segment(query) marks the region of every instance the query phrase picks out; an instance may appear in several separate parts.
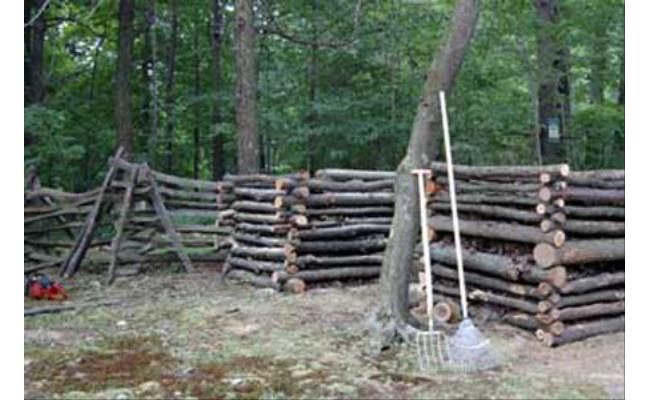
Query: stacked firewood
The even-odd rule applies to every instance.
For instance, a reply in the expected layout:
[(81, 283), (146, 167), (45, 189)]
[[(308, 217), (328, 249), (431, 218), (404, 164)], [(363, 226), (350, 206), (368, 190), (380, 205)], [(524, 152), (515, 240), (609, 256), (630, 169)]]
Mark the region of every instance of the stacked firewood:
[(366, 280), (378, 277), (393, 211), (393, 172), (328, 169), (318, 171), (313, 179), (303, 176), (227, 176), (225, 180), (234, 182), (237, 199), (233, 204), (237, 226), (233, 235), (234, 243), (228, 261), (228, 275), (257, 285), (300, 292), (309, 284), (332, 281)]
[(393, 191), (395, 172), (340, 169), (324, 169), (316, 172), (315, 178), (308, 180), (300, 196), (294, 195), (290, 201), (294, 210), (303, 210), (307, 218), (306, 224), (294, 227), (290, 233), (290, 239), (297, 252), (297, 258), (290, 266), (295, 273), (294, 277), (308, 283), (316, 282), (362, 280), (377, 278), (380, 272), (383, 252), (386, 244), (392, 218), (394, 197)]
[[(538, 227), (543, 218), (535, 210), (540, 189), (540, 175), (565, 176), (569, 173), (567, 165), (536, 167), (532, 166), (494, 167), (473, 167), (457, 165), (455, 169), (457, 198), (468, 296), (473, 304), (485, 305), (505, 315), (506, 321), (535, 330), (539, 326), (534, 318), (539, 303), (548, 297), (548, 287), (558, 287), (566, 283), (566, 270), (562, 268), (543, 269), (535, 265), (532, 257), (533, 247), (539, 243), (549, 243), (552, 247), (562, 246), (567, 238), (562, 230), (554, 229), (544, 232)], [(429, 206), (432, 216), (429, 221), (435, 236), (431, 251), (434, 279), (434, 291), (437, 296), (458, 297), (458, 287), (455, 256), (452, 236), (453, 230), (445, 164), (433, 163), (432, 168), (435, 185), (435, 195)]]
[[(622, 191), (613, 193), (623, 187), (621, 182), (615, 183), (619, 173), (611, 172), (570, 173), (567, 165), (536, 167), (474, 167), (456, 166), (459, 215), (468, 290), (470, 302), (486, 305), (500, 313), (506, 322), (535, 332), (544, 343), (553, 346), (598, 334), (622, 329), (624, 308), (623, 273), (602, 263), (623, 261), (623, 237), (624, 199)], [(435, 291), (438, 297), (454, 298), (458, 296), (455, 253), (450, 235), (453, 229), (451, 219), (444, 164), (433, 164), (438, 193), (430, 206), (432, 211), (431, 226), (440, 240), (431, 247)], [(567, 266), (591, 263), (578, 270)], [(614, 314), (614, 319), (601, 319)]]
[(568, 280), (563, 286), (549, 289), (550, 296), (539, 304), (536, 318), (540, 326), (536, 333), (539, 339), (550, 347), (604, 333), (624, 330), (624, 234), (624, 171), (602, 171), (571, 172), (563, 181), (567, 184), (542, 187), (539, 194), (540, 202), (536, 211), (545, 217), (539, 227), (544, 230), (553, 226), (564, 230), (568, 239), (562, 247), (556, 248), (542, 242), (536, 246), (533, 253), (535, 261), (542, 268), (561, 266), (568, 271)]
[(305, 289), (293, 282), (288, 283), (290, 273), (293, 272), (289, 266), (296, 258), (295, 247), (289, 243), (288, 235), (293, 226), (306, 223), (305, 216), (299, 212), (291, 210), (287, 199), (294, 193), (300, 193), (302, 182), (309, 176), (304, 173), (298, 173), (281, 176), (275, 176), (258, 174), (250, 175), (225, 175), (224, 180), (233, 185), (235, 200), (231, 206), (234, 211), (235, 226), (232, 235), (232, 247), (228, 256), (224, 273), (226, 277), (252, 284), (256, 286), (280, 289), (288, 284), (299, 291)]

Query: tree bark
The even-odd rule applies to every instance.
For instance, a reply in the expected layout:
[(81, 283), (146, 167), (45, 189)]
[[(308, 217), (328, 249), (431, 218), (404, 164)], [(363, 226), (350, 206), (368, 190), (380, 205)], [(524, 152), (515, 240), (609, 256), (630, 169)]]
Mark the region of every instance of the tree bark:
[(223, 38), (224, 26), (223, 0), (212, 0), (212, 24), (211, 47), (212, 62), (211, 66), (212, 82), (212, 107), (211, 116), (212, 140), (212, 177), (215, 181), (221, 179), (225, 171), (225, 166), (223, 148), (223, 138), (220, 130), (221, 118), (221, 106), (219, 98), (219, 94), (221, 87), (221, 51)]
[(194, 111), (193, 153), (193, 171), (192, 176), (194, 179), (198, 179), (199, 174), (201, 147), (201, 103), (199, 100), (201, 81), (201, 54), (199, 44), (199, 28), (200, 22), (199, 13), (197, 12), (195, 16), (194, 27), (194, 89), (194, 103), (193, 107)]
[[(561, 177), (569, 176), (570, 168), (568, 164), (557, 164), (555, 165), (533, 166), (454, 166), (454, 173), (457, 178), (474, 179), (483, 179), (488, 180), (498, 178), (510, 178), (514, 180), (513, 178), (527, 178), (537, 183), (540, 173), (548, 173), (554, 176)], [(432, 170), (436, 176), (447, 176), (447, 171), (446, 163), (441, 162), (435, 162), (430, 165)]]
[(438, 91), (449, 92), (460, 69), (477, 23), (479, 12), (479, 0), (458, 0), (451, 20), (449, 36), (443, 42), (430, 67), (412, 127), (406, 156), (400, 163), (396, 172), (395, 191), (395, 212), (391, 228), (391, 232), (382, 265), (380, 286), (382, 295), (380, 308), (375, 316), (381, 327), (381, 346), (388, 346), (397, 334), (404, 336), (408, 329), (409, 324), (419, 326), (419, 322), (409, 313), (408, 298), (408, 286), (412, 256), (418, 230), (418, 199), (416, 182), (410, 171), (417, 168), (427, 168), (435, 155), (440, 131), (440, 117), (438, 97)]
[[(45, 95), (44, 73), (45, 39), (47, 27), (45, 19), (46, 11), (45, 9), (28, 29), (27, 36), (31, 36), (31, 45), (29, 53), (30, 58), (29, 63), (30, 82), (28, 104), (39, 104), (43, 102)], [(34, 9), (37, 13), (42, 8), (46, 0), (34, 0)]]
[(468, 296), (470, 300), (479, 301), (499, 305), (505, 307), (522, 311), (527, 313), (534, 314), (537, 312), (537, 304), (535, 303), (503, 295), (499, 295), (481, 290), (473, 290)]
[[(468, 269), (514, 281), (518, 280), (519, 276), (519, 270), (517, 262), (507, 257), (494, 254), (463, 249), (463, 256), (464, 266)], [(455, 249), (451, 246), (445, 246), (435, 245), (430, 247), (430, 256), (433, 261), (443, 263), (450, 265), (456, 265)]]
[(133, 143), (132, 98), (132, 87), (131, 78), (133, 43), (134, 37), (133, 32), (134, 10), (134, 0), (120, 0), (119, 4), (118, 17), (119, 21), (118, 28), (118, 34), (116, 82), (116, 108), (115, 112), (116, 116), (117, 138), (118, 146), (124, 149), (124, 158), (131, 159), (133, 152)]
[(613, 286), (625, 283), (625, 272), (617, 272), (615, 273), (604, 273), (584, 278), (573, 280), (560, 287), (560, 293), (565, 294), (574, 294), (581, 293)]
[[(515, 295), (531, 297), (538, 300), (546, 297), (539, 294), (536, 287), (522, 284), (505, 281), (500, 279), (471, 272), (465, 272), (464, 275), (467, 282), (472, 286), (487, 289), (500, 291)], [(440, 277), (451, 280), (458, 280), (458, 272), (454, 269), (441, 264), (432, 264), (432, 270), (433, 274)]]
[(158, 95), (157, 66), (158, 62), (157, 49), (157, 35), (156, 28), (157, 24), (156, 7), (156, 0), (148, 0), (147, 5), (147, 12), (148, 26), (150, 38), (150, 61), (149, 65), (150, 73), (148, 77), (150, 95), (149, 93), (150, 130), (148, 156), (149, 162), (152, 168), (156, 168), (158, 164), (157, 160), (158, 150), (158, 123), (159, 119), (158, 104)]
[[(557, 247), (562, 246), (565, 242), (566, 237), (562, 231), (558, 230), (546, 233), (541, 232), (538, 228), (519, 224), (501, 223), (489, 221), (459, 220), (460, 230), (463, 235), (479, 237), (495, 240), (501, 240), (535, 244), (542, 243), (550, 243)], [(429, 219), (429, 224), (435, 231), (446, 232), (453, 232), (453, 226), (451, 218), (446, 216), (435, 216)]]
[(252, 0), (237, 0), (236, 5), (236, 98), (236, 119), (238, 143), (238, 173), (242, 174), (259, 172), (260, 166), (259, 143), (259, 137), (257, 129), (256, 103), (257, 81), (256, 77), (255, 42), (255, 30), (253, 22), (253, 11)]
[(167, 117), (166, 126), (166, 138), (165, 162), (164, 167), (166, 172), (172, 172), (173, 166), (173, 152), (175, 124), (176, 102), (175, 94), (176, 72), (176, 57), (178, 42), (178, 0), (170, 0), (171, 28), (167, 58), (167, 74), (165, 84), (166, 96), (165, 100)]

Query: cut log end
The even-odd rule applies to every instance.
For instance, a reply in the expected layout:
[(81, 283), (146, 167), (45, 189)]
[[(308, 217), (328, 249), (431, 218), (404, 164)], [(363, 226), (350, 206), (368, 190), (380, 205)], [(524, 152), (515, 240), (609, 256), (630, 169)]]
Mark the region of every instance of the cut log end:
[(558, 248), (563, 246), (566, 240), (566, 235), (563, 230), (558, 230), (553, 233), (553, 241), (554, 245)]
[(460, 320), (460, 308), (458, 304), (450, 300), (444, 300), (437, 303), (436, 304), (433, 309), (433, 313), (434, 319), (438, 322), (450, 323), (454, 323)]
[(287, 291), (291, 293), (298, 294), (305, 293), (307, 289), (307, 285), (306, 284), (302, 279), (292, 278), (285, 283), (284, 288)]
[(567, 281), (567, 273), (566, 268), (561, 266), (557, 266), (549, 270), (548, 280), (554, 287), (559, 288), (563, 287)]
[(556, 258), (556, 252), (555, 248), (551, 245), (546, 243), (541, 243), (536, 245), (533, 251), (533, 255), (534, 259), (539, 266), (543, 268), (550, 268), (553, 264)]

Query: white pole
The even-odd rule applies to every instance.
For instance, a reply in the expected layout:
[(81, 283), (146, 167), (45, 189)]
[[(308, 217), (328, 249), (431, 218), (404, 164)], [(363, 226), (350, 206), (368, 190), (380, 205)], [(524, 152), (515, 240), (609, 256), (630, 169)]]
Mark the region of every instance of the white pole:
[(464, 276), (464, 270), (461, 247), (459, 222), (457, 209), (455, 183), (453, 168), (453, 164), (448, 124), (446, 109), (445, 93), (441, 90), (439, 93), (443, 130), (448, 176), (451, 205), (454, 236), (458, 273), (459, 286), (463, 317), (464, 319), (468, 318), (468, 309), (466, 295), (466, 290)]
[(429, 330), (432, 333), (434, 329), (433, 310), (433, 300), (432, 277), (429, 243), (426, 207), (425, 189), (424, 180), (424, 174), (430, 171), (422, 170), (414, 170), (413, 172), (417, 174), (418, 182), (419, 201), (420, 209), (421, 235), (423, 250), (423, 254), (425, 266), (425, 276), (427, 311)]

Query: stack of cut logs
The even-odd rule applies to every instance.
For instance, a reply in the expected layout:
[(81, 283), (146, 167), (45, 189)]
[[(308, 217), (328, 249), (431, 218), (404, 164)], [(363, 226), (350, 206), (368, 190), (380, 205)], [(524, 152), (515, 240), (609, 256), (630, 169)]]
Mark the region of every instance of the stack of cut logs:
[(288, 236), (293, 226), (306, 223), (304, 215), (290, 210), (287, 200), (292, 192), (300, 192), (302, 183), (308, 177), (303, 173), (280, 176), (262, 175), (225, 175), (224, 180), (233, 185), (235, 198), (232, 207), (236, 224), (232, 236), (232, 244), (224, 273), (227, 277), (242, 281), (261, 287), (269, 287), (279, 290), (287, 284), (295, 291), (304, 291), (304, 283), (292, 281), (288, 283), (290, 273), (294, 272), (287, 265), (297, 258), (295, 248), (289, 243)]
[(316, 178), (310, 179), (305, 176), (226, 176), (226, 180), (234, 183), (237, 200), (233, 205), (238, 225), (233, 236), (235, 242), (228, 260), (228, 275), (258, 285), (299, 292), (305, 290), (307, 284), (330, 281), (364, 280), (378, 277), (392, 216), (394, 172), (327, 169), (317, 171)]
[[(590, 321), (586, 324), (569, 325), (568, 321), (576, 321), (623, 312), (622, 292), (609, 289), (581, 299), (562, 300), (562, 294), (579, 294), (595, 288), (622, 285), (624, 274), (607, 272), (612, 268), (600, 269), (604, 274), (592, 274), (597, 270), (587, 268), (575, 273), (564, 266), (570, 264), (624, 259), (622, 248), (623, 239), (604, 239), (600, 237), (624, 234), (624, 224), (613, 221), (601, 221), (600, 218), (623, 218), (624, 210), (602, 202), (613, 200), (614, 193), (571, 186), (578, 182), (587, 182), (594, 173), (570, 173), (567, 165), (536, 167), (477, 167), (455, 166), (458, 207), (469, 298), (473, 303), (486, 304), (503, 313), (504, 320), (514, 325), (536, 332), (538, 337), (550, 346), (561, 344), (597, 334), (622, 328), (622, 319)], [(445, 165), (435, 162), (432, 166), (437, 193), (429, 207), (433, 214), (429, 222), (439, 241), (431, 246), (434, 280), (434, 291), (444, 307), (439, 314), (449, 319), (456, 315), (448, 310), (458, 295), (456, 260), (451, 237), (452, 227)], [(584, 311), (570, 308), (563, 314), (563, 307), (590, 304)], [(613, 303), (605, 305), (592, 305), (607, 295)], [(612, 187), (620, 184), (612, 180), (600, 184)], [(591, 217), (591, 221), (579, 220), (578, 216)], [(621, 190), (618, 206), (622, 206), (623, 194)], [(591, 240), (580, 240), (586, 235), (593, 235)], [(596, 200), (598, 207), (588, 206)]]
[(292, 196), (292, 209), (304, 207), (308, 223), (291, 230), (290, 238), (297, 251), (297, 258), (291, 267), (297, 271), (296, 276), (308, 283), (313, 282), (363, 280), (377, 278), (380, 272), (383, 254), (392, 218), (394, 197), (393, 192), (395, 172), (339, 169), (324, 169), (316, 172), (315, 177), (306, 181), (306, 189), (301, 196)]
[(550, 175), (541, 175), (543, 186), (539, 193), (540, 202), (537, 206), (537, 213), (543, 216), (540, 226), (541, 230), (562, 229), (569, 239), (560, 247), (553, 247), (546, 243), (538, 243), (533, 252), (535, 261), (541, 268), (565, 268), (568, 272), (568, 281), (560, 287), (539, 288), (549, 295), (547, 299), (539, 303), (536, 318), (540, 325), (536, 332), (539, 339), (550, 346), (557, 345), (604, 333), (624, 330), (624, 251), (625, 219), (624, 171), (603, 170), (573, 172), (552, 186)]

